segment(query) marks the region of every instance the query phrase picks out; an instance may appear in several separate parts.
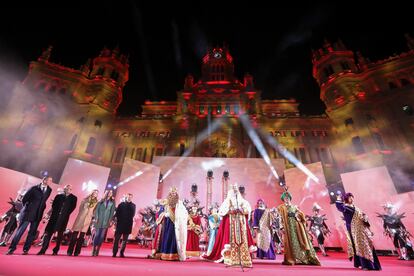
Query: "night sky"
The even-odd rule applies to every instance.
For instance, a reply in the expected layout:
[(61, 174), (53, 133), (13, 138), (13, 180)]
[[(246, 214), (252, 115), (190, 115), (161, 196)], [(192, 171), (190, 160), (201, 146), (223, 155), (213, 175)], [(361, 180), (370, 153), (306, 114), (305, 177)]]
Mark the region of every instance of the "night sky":
[(197, 80), (200, 75), (201, 59), (208, 45), (217, 46), (227, 43), (233, 56), (237, 76), (241, 79), (246, 71), (254, 75), (256, 87), (261, 90), (263, 99), (295, 98), (301, 103), (300, 109), (303, 114), (320, 114), (324, 112), (325, 106), (319, 99), (319, 89), (311, 74), (311, 49), (322, 46), (324, 37), (331, 41), (341, 38), (348, 48), (361, 51), (363, 55), (373, 60), (386, 58), (393, 54), (407, 50), (404, 33), (410, 32), (414, 37), (414, 25), (412, 21), (412, 11), (406, 2), (381, 4), (373, 2), (372, 6), (361, 6), (361, 2), (343, 1), (339, 4), (319, 3), (303, 4), (294, 0), (291, 7), (275, 2), (270, 5), (268, 1), (240, 1), (225, 5), (219, 1), (207, 1), (180, 3), (164, 4), (168, 1), (101, 1), (99, 5), (60, 8), (56, 7), (13, 9), (2, 8), (0, 20), (0, 60), (1, 72), (9, 70), (17, 73), (12, 76), (21, 81), (27, 72), (28, 63), (37, 58), (48, 45), (54, 45), (51, 61), (77, 69), (89, 58), (98, 55), (103, 46), (112, 48), (118, 45), (123, 53), (130, 55), (130, 79), (124, 90), (124, 101), (118, 111), (119, 115), (128, 116), (138, 114), (141, 110), (140, 105), (146, 100), (176, 100), (176, 90), (182, 89), (185, 75), (192, 73)]

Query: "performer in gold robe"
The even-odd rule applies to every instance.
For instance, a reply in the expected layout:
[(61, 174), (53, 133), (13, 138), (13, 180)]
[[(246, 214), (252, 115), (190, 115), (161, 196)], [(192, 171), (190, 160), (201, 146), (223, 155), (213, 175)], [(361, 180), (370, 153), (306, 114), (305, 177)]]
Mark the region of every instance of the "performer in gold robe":
[(287, 191), (282, 194), (281, 200), (285, 202), (278, 207), (278, 211), (281, 217), (283, 225), (284, 258), (283, 265), (290, 265), (301, 264), (308, 265), (320, 265), (320, 264), (306, 230), (306, 221), (305, 216), (302, 211), (299, 210), (297, 206), (291, 204), (292, 195)]

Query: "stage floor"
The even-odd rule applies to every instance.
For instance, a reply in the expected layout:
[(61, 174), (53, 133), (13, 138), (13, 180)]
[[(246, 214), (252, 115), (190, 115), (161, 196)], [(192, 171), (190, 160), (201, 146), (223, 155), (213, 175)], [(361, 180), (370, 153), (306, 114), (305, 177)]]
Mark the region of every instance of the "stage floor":
[[(132, 244), (127, 247), (126, 258), (112, 258), (111, 245), (107, 243), (101, 250), (101, 255), (97, 257), (91, 257), (91, 247), (84, 248), (80, 256), (76, 257), (65, 256), (67, 246), (63, 246), (59, 256), (51, 256), (52, 245), (45, 256), (36, 256), (39, 248), (33, 247), (28, 255), (21, 255), (23, 246), (19, 246), (14, 255), (5, 255), (8, 247), (0, 247), (0, 275), (90, 275), (129, 275), (163, 275), (167, 276), (174, 275), (184, 275), (199, 276), (204, 275), (215, 276), (241, 273), (241, 269), (237, 267), (226, 268), (225, 265), (202, 261), (197, 258), (190, 259), (185, 262), (172, 262), (146, 259), (150, 251), (145, 249), (140, 249)], [(253, 275), (281, 275), (285, 276), (294, 275), (308, 276), (313, 275), (323, 276), (356, 275), (407, 275), (414, 275), (414, 261), (399, 261), (394, 257), (379, 257), (383, 270), (379, 272), (365, 271), (354, 269), (351, 262), (349, 262), (345, 253), (331, 252), (329, 257), (320, 256), (322, 267), (302, 266), (291, 267), (282, 265), (283, 255), (278, 255), (276, 261), (266, 261), (254, 259), (253, 269), (246, 269), (246, 274)]]

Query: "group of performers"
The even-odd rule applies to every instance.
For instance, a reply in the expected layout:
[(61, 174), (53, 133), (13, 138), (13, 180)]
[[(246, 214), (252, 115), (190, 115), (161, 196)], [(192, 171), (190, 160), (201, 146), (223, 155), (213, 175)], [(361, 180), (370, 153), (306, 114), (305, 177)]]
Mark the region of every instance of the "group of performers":
[[(190, 257), (196, 257), (232, 266), (251, 267), (253, 253), (257, 258), (273, 260), (283, 251), (285, 265), (321, 265), (312, 244), (315, 239), (321, 252), (326, 257), (325, 239), (330, 232), (326, 216), (320, 212), (322, 208), (316, 202), (312, 209), (312, 215), (305, 215), (296, 205), (292, 204), (292, 194), (286, 190), (280, 197), (282, 203), (276, 208), (269, 209), (263, 200), (259, 199), (254, 210), (235, 184), (233, 185), (221, 205), (215, 204), (209, 208), (208, 215), (204, 214), (198, 200), (181, 200), (175, 186), (170, 190), (166, 199), (158, 201), (154, 209), (148, 208), (140, 212), (144, 221), (139, 233), (144, 236), (151, 236), (151, 255), (147, 256), (154, 259), (183, 261)], [(120, 204), (116, 206), (111, 190), (107, 190), (101, 200), (98, 199), (98, 191), (94, 190), (82, 200), (74, 223), (70, 229), (72, 233), (68, 242), (67, 255), (79, 256), (86, 235), (93, 227), (94, 233), (92, 256), (98, 256), (108, 229), (114, 225), (116, 229), (113, 246), (113, 257), (117, 256), (120, 244), (120, 257), (124, 257), (128, 236), (132, 233), (133, 220), (136, 212), (132, 194), (126, 194)], [(51, 177), (45, 177), (40, 184), (32, 187), (24, 194), (19, 195), (16, 200), (10, 200), (11, 207), (0, 219), (6, 222), (0, 237), (0, 246), (6, 246), (14, 233), (12, 241), (6, 254), (12, 255), (26, 229), (31, 225), (23, 249), (23, 255), (27, 254), (33, 242), (50, 194)], [(372, 234), (367, 216), (354, 204), (354, 196), (350, 193), (338, 195), (335, 203), (338, 211), (342, 212), (345, 223), (349, 258), (354, 260), (354, 266), (368, 270), (382, 270), (372, 240)], [(53, 250), (53, 256), (58, 254), (69, 219), (77, 204), (77, 197), (73, 195), (71, 185), (65, 185), (63, 191), (54, 198), (42, 242), (42, 246), (37, 255), (44, 255), (53, 236), (56, 235), (56, 244)], [(402, 222), (403, 214), (396, 214), (391, 204), (386, 204), (384, 208), (386, 212), (377, 216), (383, 219), (384, 233), (392, 239), (401, 260), (408, 260), (413, 253), (409, 233)], [(205, 241), (205, 250), (200, 250), (202, 237), (207, 234)], [(207, 227), (203, 227), (203, 221), (206, 222)]]

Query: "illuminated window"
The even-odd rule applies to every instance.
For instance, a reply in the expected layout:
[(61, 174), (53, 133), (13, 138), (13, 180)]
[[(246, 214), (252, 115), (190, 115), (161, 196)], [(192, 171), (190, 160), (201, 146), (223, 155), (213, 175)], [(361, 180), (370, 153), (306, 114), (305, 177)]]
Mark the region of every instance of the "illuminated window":
[(143, 152), (142, 148), (137, 148), (136, 151), (135, 156), (135, 160), (141, 160), (142, 150)]
[(410, 116), (412, 116), (414, 114), (413, 109), (410, 105), (404, 105), (402, 108), (405, 113)]
[(331, 65), (327, 65), (329, 66), (326, 66), (323, 70), (324, 73), (327, 78), (334, 74), (334, 71), (332, 66)]
[(104, 67), (100, 67), (97, 72), (96, 74), (99, 75), (104, 75), (105, 69)]
[(143, 153), (142, 160), (140, 161), (145, 162), (146, 158), (147, 150), (147, 148), (145, 148)]
[(218, 105), (217, 108), (217, 114), (221, 114), (222, 109), (221, 105)]
[(373, 135), (374, 140), (376, 141), (377, 145), (380, 148), (378, 149), (384, 150), (386, 149), (385, 145), (381, 136), (379, 133), (374, 132)]
[(228, 113), (226, 114), (230, 113), (230, 105), (228, 104), (226, 104), (225, 109), (225, 113)]
[(390, 82), (388, 83), (389, 89), (394, 89), (398, 88), (396, 84), (394, 82)]
[(94, 126), (101, 128), (102, 126), (102, 121), (98, 120), (95, 120)]
[(350, 70), (350, 66), (349, 66), (348, 62), (342, 62), (340, 63), (343, 70)]
[(122, 157), (124, 152), (124, 148), (118, 148), (116, 153), (116, 157), (115, 158), (114, 163), (121, 163)]
[(73, 135), (70, 143), (68, 148), (69, 150), (73, 150), (75, 146), (76, 141), (78, 136), (76, 133), (75, 135)]
[(239, 113), (239, 105), (235, 105), (234, 108), (234, 113), (237, 114)]
[(199, 108), (199, 112), (200, 114), (204, 114), (204, 112), (205, 110), (203, 105), (200, 105)]
[(180, 143), (179, 148), (179, 156), (183, 156), (185, 151), (185, 144), (184, 143)]
[(408, 85), (412, 83), (408, 80), (404, 78), (403, 78), (401, 79), (400, 80), (401, 86), (407, 86)]
[(345, 126), (347, 127), (349, 125), (353, 125), (353, 123), (354, 123), (352, 118), (347, 118), (344, 122)]
[(352, 142), (354, 150), (354, 151), (357, 155), (365, 153), (365, 151), (361, 138), (358, 136), (356, 136), (352, 138)]
[(301, 156), (302, 163), (307, 164), (308, 162), (308, 160), (306, 154), (305, 148), (299, 148), (300, 158)]
[(92, 137), (90, 137), (88, 142), (87, 147), (85, 152), (89, 154), (93, 154), (95, 148), (96, 142), (96, 138)]
[(163, 154), (163, 148), (157, 148), (156, 152), (156, 156), (162, 156)]

